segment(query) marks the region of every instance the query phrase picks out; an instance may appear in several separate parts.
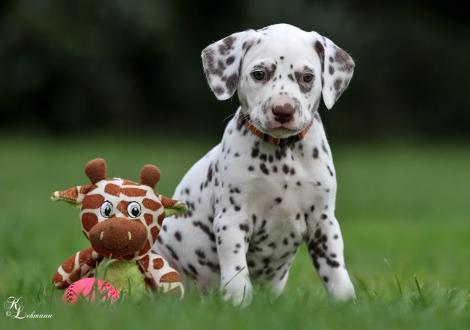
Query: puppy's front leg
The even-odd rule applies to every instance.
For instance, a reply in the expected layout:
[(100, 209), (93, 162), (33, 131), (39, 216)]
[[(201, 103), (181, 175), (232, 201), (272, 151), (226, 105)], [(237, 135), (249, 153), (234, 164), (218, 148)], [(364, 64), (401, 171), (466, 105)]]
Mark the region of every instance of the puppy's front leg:
[(314, 219), (307, 220), (308, 230), (308, 237), (307, 241), (309, 254), (316, 269), (321, 279), (329, 294), (334, 298), (338, 300), (347, 300), (355, 297), (355, 291), (353, 285), (350, 280), (345, 264), (343, 252), (343, 240), (338, 222), (333, 212), (325, 211), (321, 212), (315, 212)]
[(240, 211), (223, 209), (214, 222), (214, 229), (216, 237), (218, 255), (221, 273), (221, 281), (220, 288), (225, 300), (230, 300), (236, 305), (246, 306), (251, 302), (252, 296), (252, 286), (249, 278), (249, 274), (246, 259), (246, 254), (252, 231), (251, 225), (249, 224), (248, 217)]

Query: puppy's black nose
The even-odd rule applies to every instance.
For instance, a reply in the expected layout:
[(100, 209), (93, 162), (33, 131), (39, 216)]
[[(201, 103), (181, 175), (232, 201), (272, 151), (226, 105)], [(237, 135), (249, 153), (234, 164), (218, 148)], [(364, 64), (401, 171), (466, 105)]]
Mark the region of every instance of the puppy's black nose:
[(294, 107), (290, 104), (288, 103), (283, 104), (285, 105), (273, 105), (272, 110), (273, 116), (274, 114), (274, 119), (281, 124), (289, 122), (293, 119), (293, 115), (295, 111)]

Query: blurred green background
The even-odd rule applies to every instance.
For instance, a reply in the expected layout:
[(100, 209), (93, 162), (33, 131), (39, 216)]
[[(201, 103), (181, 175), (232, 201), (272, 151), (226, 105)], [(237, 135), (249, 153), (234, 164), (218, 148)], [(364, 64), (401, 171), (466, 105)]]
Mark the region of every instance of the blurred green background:
[[(466, 94), (470, 83), (470, 25), (465, 11), (454, 3), (406, 1), (383, 2), (313, 1), (217, 1), (123, 0), (83, 1), (20, 0), (0, 2), (0, 201), (0, 302), (10, 295), (22, 296), (25, 312), (53, 313), (53, 320), (15, 320), (0, 315), (0, 329), (111, 327), (223, 329), (407, 329), (470, 329), (470, 99)], [(83, 305), (68, 308), (61, 303), (61, 293), (52, 289), (49, 280), (62, 260), (87, 244), (81, 232), (76, 207), (48, 201), (52, 191), (88, 182), (82, 171), (85, 162), (100, 155), (108, 161), (109, 175), (137, 179), (140, 167), (147, 162), (159, 165), (163, 175), (158, 190), (169, 196), (188, 168), (219, 140), (228, 116), (236, 109), (238, 101), (217, 102), (206, 85), (200, 62), (200, 51), (210, 43), (236, 31), (284, 22), (324, 34), (353, 55), (356, 62), (355, 78), (332, 111), (321, 110), (333, 151), (338, 177), (337, 214), (345, 236), (346, 260), (359, 297), (356, 303), (336, 304), (328, 300), (303, 247), (296, 259), (283, 297), (273, 302), (260, 288), (251, 307), (241, 310), (222, 303), (215, 293), (202, 298), (194, 291), (182, 302), (160, 297), (136, 304), (125, 301), (115, 306)]]
[(140, 131), (172, 134), (175, 127), (189, 136), (213, 135), (222, 131), (221, 121), (236, 108), (236, 98), (231, 102), (217, 102), (207, 88), (200, 62), (200, 52), (205, 46), (234, 32), (282, 22), (294, 24), (305, 30), (315, 30), (331, 39), (353, 55), (357, 66), (350, 88), (325, 121), (330, 135), (345, 140), (352, 138), (385, 138), (391, 136), (424, 136), (429, 138), (470, 136), (470, 99), (466, 96), (470, 82), (469, 39), (470, 25), (465, 11), (451, 1), (395, 1), (391, 2), (330, 0), (257, 1), (241, 0), (237, 1), (141, 0), (137, 2), (123, 0), (81, 1), (33, 0), (1, 1), (0, 8), (0, 67), (2, 75), (0, 82), (0, 129), (57, 134), (99, 130)]

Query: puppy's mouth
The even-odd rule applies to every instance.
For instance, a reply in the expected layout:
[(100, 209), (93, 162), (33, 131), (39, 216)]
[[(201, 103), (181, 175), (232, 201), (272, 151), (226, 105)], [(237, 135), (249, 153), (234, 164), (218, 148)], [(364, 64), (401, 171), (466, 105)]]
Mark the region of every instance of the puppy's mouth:
[(267, 129), (267, 133), (272, 136), (279, 138), (284, 138), (292, 136), (297, 134), (303, 129), (295, 129), (281, 125), (280, 126), (276, 126), (272, 128)]
[(295, 125), (291, 122), (283, 124), (275, 121), (267, 122), (264, 126), (257, 118), (251, 121), (255, 127), (262, 132), (277, 138), (286, 138), (300, 133), (307, 125), (303, 125), (300, 127), (297, 125)]

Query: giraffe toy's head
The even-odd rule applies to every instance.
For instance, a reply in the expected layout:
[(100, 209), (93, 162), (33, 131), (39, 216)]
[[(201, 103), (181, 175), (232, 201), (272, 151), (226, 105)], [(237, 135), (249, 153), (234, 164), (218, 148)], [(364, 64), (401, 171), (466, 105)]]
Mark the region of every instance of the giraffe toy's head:
[(137, 260), (149, 252), (156, 240), (165, 216), (186, 211), (186, 204), (176, 201), (155, 193), (154, 189), (160, 177), (160, 170), (155, 165), (145, 165), (140, 172), (140, 184), (129, 180), (117, 178), (108, 179), (106, 173), (106, 162), (102, 159), (94, 159), (86, 164), (85, 172), (92, 183), (81, 186), (77, 186), (61, 191), (53, 192), (52, 200), (61, 200), (81, 206), (80, 218), (84, 234), (89, 239), (94, 250), (103, 256), (116, 259)]

